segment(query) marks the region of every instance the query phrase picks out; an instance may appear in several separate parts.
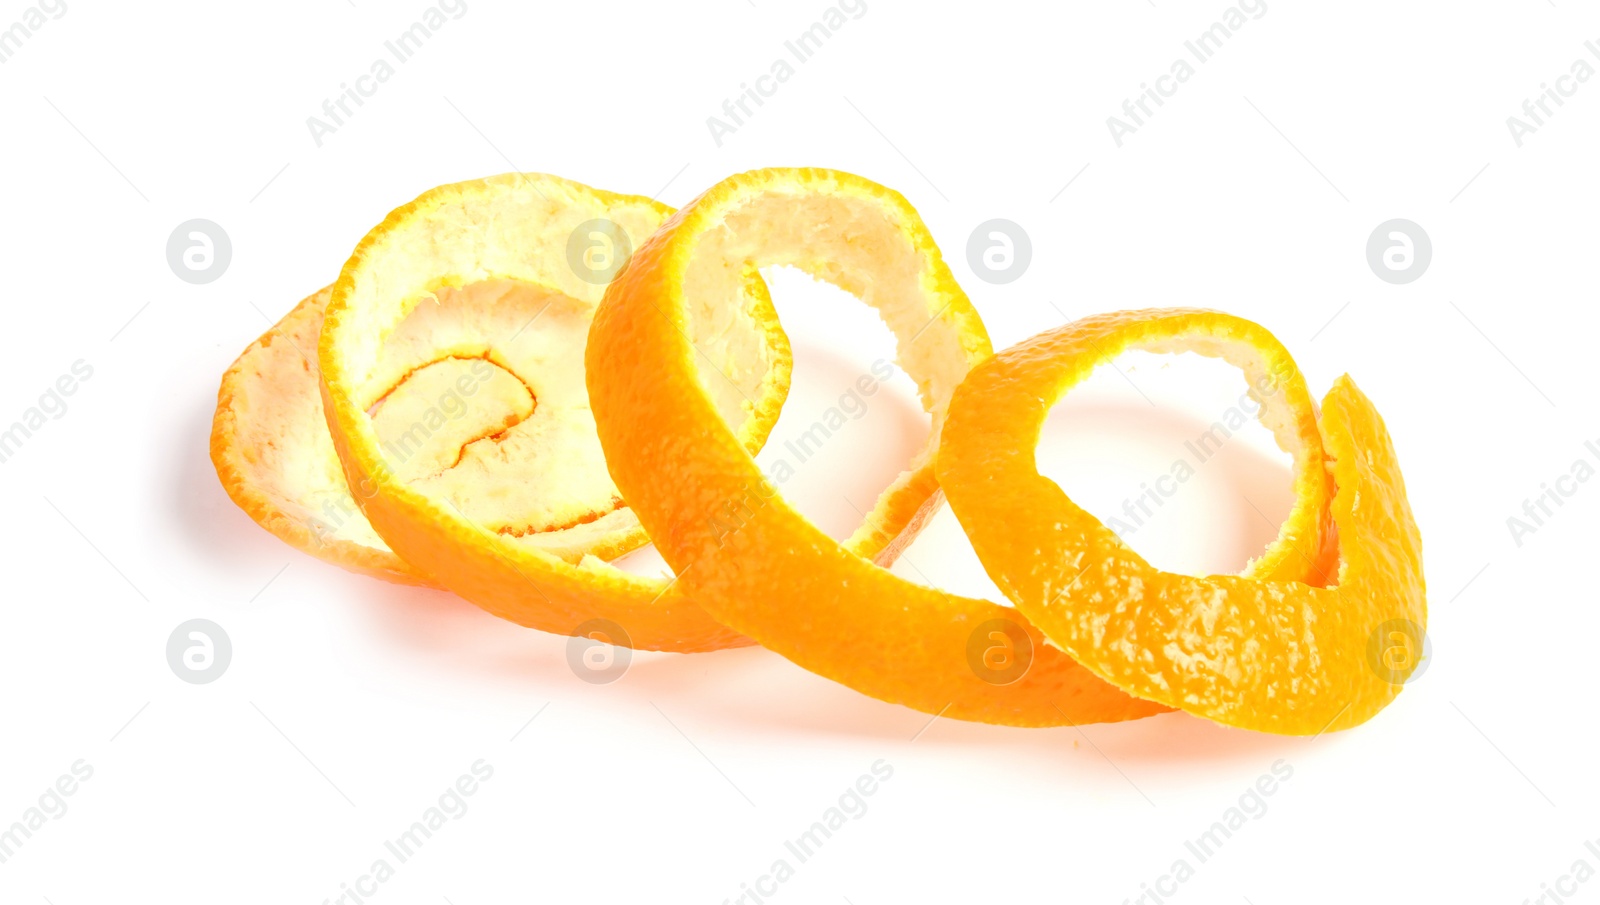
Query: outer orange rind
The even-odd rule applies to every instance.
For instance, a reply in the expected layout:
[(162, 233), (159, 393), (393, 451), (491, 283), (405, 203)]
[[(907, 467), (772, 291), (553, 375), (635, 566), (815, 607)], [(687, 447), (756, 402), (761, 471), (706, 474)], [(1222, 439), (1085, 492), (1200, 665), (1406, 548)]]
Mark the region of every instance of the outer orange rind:
[[(1172, 309), (1123, 312), (1087, 318), (1016, 345), (975, 369), (955, 393), (937, 466), (941, 484), (989, 575), (1029, 620), (1094, 674), (1129, 693), (1234, 726), (1285, 734), (1313, 734), (1363, 723), (1396, 696), (1416, 662), (1396, 670), (1376, 667), (1368, 653), (1376, 635), (1394, 624), (1416, 633), (1425, 630), (1426, 612), (1420, 541), (1390, 438), (1374, 407), (1346, 376), (1334, 383), (1319, 423), (1301, 399), (1305, 384), (1287, 352), (1263, 328), (1242, 319), (1210, 311)], [(1034, 453), (1048, 410), (1091, 370), (1129, 349), (1194, 352), (1225, 358), (1245, 370), (1265, 422), (1296, 461), (1297, 503), (1274, 546), (1240, 576), (1191, 577), (1156, 570), (1037, 470)], [(1337, 583), (1321, 588), (1293, 579), (1319, 555), (1318, 509), (1324, 443), (1335, 491), (1331, 509), (1338, 540)]]
[[(953, 392), (971, 367), (989, 356), (989, 342), (978, 317), (912, 206), (899, 194), (857, 176), (822, 169), (759, 170), (724, 180), (674, 216), (635, 254), (632, 266), (609, 288), (591, 330), (588, 357), (590, 395), (613, 477), (689, 593), (715, 617), (798, 664), (876, 698), (951, 717), (1026, 726), (1132, 719), (1168, 709), (1121, 692), (1045, 642), (1043, 636), (1010, 608), (911, 583), (873, 562), (862, 530), (841, 544), (817, 529), (778, 495), (707, 392), (716, 379), (702, 367), (699, 346), (742, 319), (731, 275), (751, 266), (788, 264), (840, 286), (874, 307), (897, 338), (898, 364), (916, 380), (933, 425), (927, 444), (873, 511), (864, 530), (885, 533), (923, 517), (939, 499), (933, 467)], [(1032, 659), (1017, 675), (998, 668), (1006, 685), (973, 664), (1023, 651)], [(751, 497), (737, 532), (719, 532), (706, 516)]]
[[(915, 211), (901, 195), (849, 173), (773, 168), (725, 179), (681, 211), (540, 174), (513, 174), (437, 188), (395, 211), (360, 243), (334, 286), (306, 299), (247, 350), (223, 378), (211, 455), (229, 495), (257, 521), (294, 546), (358, 572), (452, 589), (492, 613), (528, 626), (655, 650), (696, 651), (759, 642), (807, 668), (883, 700), (954, 718), (1026, 726), (1132, 719), (1177, 708), (1237, 727), (1312, 735), (1364, 722), (1394, 698), (1417, 662), (1384, 656), (1396, 635), (1420, 648), (1426, 615), (1420, 539), (1383, 420), (1347, 376), (1335, 382), (1320, 416), (1293, 358), (1263, 327), (1225, 314), (1189, 309), (1120, 312), (1068, 324), (993, 356), (986, 331)], [(1238, 575), (1191, 577), (1156, 570), (1037, 471), (1034, 452), (1047, 411), (1092, 369), (1131, 349), (1219, 356), (1245, 371), (1260, 419), (1293, 458), (1294, 505), (1274, 541)], [(926, 442), (846, 541), (832, 540), (786, 503), (755, 462), (790, 386), (790, 348), (757, 268), (788, 264), (849, 291), (876, 310), (896, 338), (898, 365), (915, 380), (932, 425)], [(888, 571), (947, 493), (986, 569), (1016, 609), (919, 586)], [(605, 562), (653, 539), (679, 576), (670, 582), (633, 576)], [(606, 276), (578, 263), (588, 235), (609, 238)], [(629, 260), (632, 237), (650, 237)]]
[[(350, 486), (374, 528), (403, 560), (422, 573), (496, 615), (549, 632), (585, 634), (596, 619), (609, 623), (608, 639), (647, 649), (697, 651), (750, 643), (700, 609), (679, 584), (633, 576), (602, 561), (646, 541), (646, 535), (605, 474), (606, 461), (596, 441), (584, 383), (584, 335), (562, 326), (559, 341), (540, 354), (518, 349), (559, 325), (587, 325), (606, 285), (574, 263), (571, 240), (591, 228), (614, 232), (618, 249), (653, 232), (672, 210), (647, 198), (613, 194), (543, 174), (512, 174), (432, 190), (394, 212), (359, 244), (334, 287), (319, 348), (323, 395), (330, 433)], [(534, 400), (532, 412), (498, 435), (474, 442), (461, 460), (485, 471), (466, 480), (423, 486), (404, 472), (382, 435), (382, 412), (373, 412), (395, 380), (442, 355), (487, 358), (525, 382)], [(754, 454), (766, 439), (787, 393), (791, 363), (788, 343), (755, 267), (737, 267), (719, 275), (736, 313), (710, 312), (712, 336), (698, 350), (715, 382), (706, 395), (742, 449)], [(515, 343), (486, 319), (477, 329), (428, 332), (410, 360), (390, 361), (394, 335), (446, 293), (497, 296), (512, 292), (535, 293), (546, 301)], [(890, 540), (904, 536), (932, 490), (931, 483), (905, 487), (890, 496), (897, 504), (862, 529), (861, 550), (891, 558)], [(503, 304), (473, 307), (498, 319)], [(586, 505), (554, 508), (564, 494)]]
[[(583, 349), (589, 320), (605, 284), (571, 252), (589, 234), (604, 234), (607, 255), (625, 255), (630, 242), (651, 233), (672, 210), (648, 198), (613, 194), (544, 174), (510, 174), (436, 188), (394, 211), (360, 242), (335, 283), (318, 348), (328, 429), (350, 487), (375, 530), (411, 567), (495, 615), (541, 630), (588, 635), (598, 619), (608, 640), (644, 649), (699, 651), (750, 643), (687, 600), (679, 588), (663, 580), (633, 576), (604, 561), (648, 541), (637, 520), (614, 491), (594, 434), (583, 379)], [(532, 413), (466, 447), (456, 468), (462, 479), (418, 487), (398, 451), (379, 434), (384, 396), (416, 368), (450, 358), (483, 358), (518, 377), (533, 398)], [(720, 347), (721, 364), (735, 375), (730, 416), (739, 419), (741, 440), (759, 449), (787, 392), (790, 362), (786, 338), (769, 312), (747, 345)], [(398, 358), (387, 354), (395, 334), (416, 318), (429, 318), (442, 296), (489, 299), (471, 308), (483, 316), (465, 324), (445, 317)], [(753, 272), (740, 275), (740, 295), (754, 311), (771, 311), (764, 285)]]

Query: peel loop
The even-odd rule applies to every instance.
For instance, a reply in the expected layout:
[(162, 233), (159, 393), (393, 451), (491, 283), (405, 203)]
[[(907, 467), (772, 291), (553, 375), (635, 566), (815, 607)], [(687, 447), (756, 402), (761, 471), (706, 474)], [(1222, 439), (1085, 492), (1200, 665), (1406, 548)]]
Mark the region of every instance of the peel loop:
[[(647, 542), (646, 535), (611, 483), (594, 434), (583, 377), (583, 343), (605, 282), (587, 267), (586, 234), (612, 240), (611, 253), (652, 232), (672, 210), (647, 198), (613, 194), (540, 173), (507, 175), (435, 188), (395, 211), (361, 241), (332, 290), (318, 352), (326, 422), (348, 485), (376, 531), (411, 568), (496, 615), (541, 630), (572, 635), (597, 619), (613, 624), (610, 641), (644, 649), (699, 651), (750, 643), (712, 619), (669, 581), (634, 576), (604, 562)], [(739, 440), (759, 450), (786, 395), (790, 362), (786, 337), (777, 329), (763, 283), (750, 273), (737, 288), (763, 325), (745, 346), (720, 350), (740, 381), (740, 401), (728, 413), (740, 422)], [(450, 424), (457, 396), (471, 396), (484, 429), (475, 431)], [(398, 400), (394, 393), (419, 381), (442, 395)], [(612, 269), (627, 262), (594, 259)]]
[[(1363, 723), (1397, 695), (1405, 676), (1373, 668), (1367, 654), (1372, 634), (1396, 619), (1424, 630), (1426, 614), (1420, 540), (1388, 433), (1370, 402), (1346, 376), (1334, 384), (1319, 421), (1293, 359), (1268, 332), (1250, 321), (1210, 311), (1170, 309), (1122, 312), (1084, 319), (1024, 341), (976, 368), (956, 393), (937, 470), (950, 502), (991, 578), (1036, 627), (1091, 671), (1126, 692), (1226, 724), (1275, 733), (1313, 734)], [(1037, 470), (1034, 453), (1048, 409), (1095, 367), (1135, 348), (1156, 351), (1192, 351), (1225, 359), (1245, 370), (1265, 423), (1294, 458), (1296, 502), (1275, 543), (1241, 575), (1198, 578), (1156, 570)]]
[[(597, 426), (617, 482), (686, 588), (713, 616), (798, 664), (873, 697), (949, 717), (1028, 726), (1139, 718), (1168, 708), (1128, 696), (1045, 643), (1042, 635), (1009, 608), (905, 581), (873, 561), (875, 541), (888, 538), (885, 550), (897, 552), (940, 500), (933, 469), (952, 394), (971, 367), (990, 356), (990, 344), (977, 313), (955, 281), (921, 219), (901, 195), (857, 176), (817, 169), (773, 169), (742, 174), (718, 184), (672, 218), (635, 254), (634, 263), (608, 290), (591, 330), (587, 370)], [(706, 520), (753, 487), (771, 487), (709, 393), (719, 378), (702, 367), (699, 345), (740, 315), (728, 276), (749, 267), (789, 264), (849, 291), (876, 309), (898, 340), (898, 365), (917, 382), (933, 424), (929, 439), (902, 476), (876, 503), (863, 529), (841, 544), (811, 525), (773, 489), (750, 509), (736, 531), (718, 534)], [(1019, 677), (1008, 667), (986, 673), (975, 664), (1003, 664), (1007, 643), (1030, 658)]]

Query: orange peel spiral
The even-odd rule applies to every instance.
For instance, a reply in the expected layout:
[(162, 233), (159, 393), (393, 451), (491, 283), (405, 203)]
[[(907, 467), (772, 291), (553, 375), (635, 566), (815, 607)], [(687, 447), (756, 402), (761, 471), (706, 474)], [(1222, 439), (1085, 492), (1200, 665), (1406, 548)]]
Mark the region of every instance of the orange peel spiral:
[[(571, 258), (572, 239), (592, 227), (613, 236), (616, 254), (655, 229), (672, 210), (648, 198), (615, 194), (544, 174), (510, 174), (434, 188), (393, 212), (360, 242), (334, 285), (319, 343), (322, 394), (329, 432), (349, 485), (371, 525), (402, 560), (429, 579), (502, 618), (553, 633), (587, 635), (598, 620), (607, 640), (642, 649), (701, 651), (750, 643), (697, 608), (672, 582), (627, 573), (606, 561), (647, 542), (646, 534), (611, 486), (593, 431), (582, 374), (583, 338), (605, 285)], [(381, 438), (378, 406), (395, 384), (418, 367), (449, 358), (484, 359), (515, 375), (527, 387), (532, 406), (503, 431), (468, 445), (453, 470), (468, 473), (446, 486), (417, 487), (395, 448)], [(787, 391), (790, 358), (786, 339), (770, 315), (748, 345), (718, 349), (741, 382), (742, 399), (729, 409), (742, 441), (759, 450)], [(396, 361), (385, 344), (414, 316), (428, 317), (447, 294), (484, 298), (481, 321), (464, 325), (445, 318)], [(770, 311), (765, 285), (752, 272), (740, 280), (739, 292), (753, 310)], [(511, 306), (506, 299), (535, 298), (532, 306)]]
[[(778, 169), (750, 172), (721, 182), (673, 217), (636, 253), (634, 266), (609, 287), (591, 330), (588, 375), (601, 443), (611, 454), (613, 476), (685, 586), (713, 616), (798, 664), (873, 697), (952, 718), (1026, 726), (1122, 720), (1151, 715), (1174, 706), (1110, 681), (1059, 649), (1017, 610), (909, 582), (851, 548), (860, 535), (840, 543), (821, 532), (778, 495), (707, 396), (709, 378), (697, 362), (697, 343), (737, 314), (725, 274), (754, 266), (788, 264), (839, 285), (876, 309), (896, 337), (898, 364), (917, 381), (933, 424), (928, 444), (900, 482), (936, 487), (935, 462), (944, 460), (943, 446), (958, 432), (969, 442), (1004, 451), (1002, 418), (981, 414), (951, 422), (951, 401), (972, 368), (985, 369), (987, 341), (977, 317), (914, 209), (898, 194), (859, 177), (831, 171)], [(1312, 580), (1325, 569), (1330, 488), (1310, 394), (1289, 360), (1275, 412), (1283, 435), (1298, 438), (1297, 506), (1283, 533), (1251, 568), (1251, 574), (1293, 581)], [(707, 528), (706, 516), (755, 487), (765, 488), (737, 531), (723, 536)], [(1260, 330), (1250, 339), (1271, 350), (1282, 349)], [(1027, 654), (1021, 669), (1007, 669), (1005, 655)]]
[[(1232, 726), (1304, 736), (1361, 724), (1392, 701), (1417, 665), (1414, 659), (1398, 670), (1375, 667), (1369, 652), (1376, 635), (1399, 625), (1417, 651), (1427, 624), (1420, 536), (1410, 510), (1394, 448), (1380, 415), (1347, 375), (1335, 382), (1317, 419), (1293, 358), (1264, 328), (1240, 318), (1204, 310), (1171, 309), (1121, 312), (1087, 318), (1021, 342), (975, 369), (955, 394), (937, 469), (949, 501), (989, 575), (1029, 621), (1090, 671), (1126, 692)], [(1241, 574), (1194, 577), (1157, 570), (1038, 471), (1034, 454), (1047, 411), (1095, 367), (1130, 349), (1195, 352), (1225, 359), (1244, 370), (1264, 422), (1295, 459), (1296, 502), (1276, 541)], [(1331, 512), (1334, 532), (1321, 522), (1324, 508)]]
[[(963, 719), (1026, 725), (1137, 718), (1167, 708), (1130, 697), (1043, 643), (1043, 637), (1007, 607), (914, 584), (875, 562), (868, 539), (890, 538), (885, 549), (899, 551), (906, 527), (921, 523), (941, 501), (933, 468), (951, 395), (970, 369), (992, 354), (987, 334), (914, 208), (896, 192), (851, 174), (815, 169), (775, 169), (750, 172), (721, 182), (675, 215), (637, 251), (629, 268), (609, 287), (591, 329), (587, 370), (596, 423), (616, 481), (688, 592), (717, 619), (813, 672), (883, 700)], [(779, 494), (715, 406), (697, 346), (728, 324), (744, 320), (728, 275), (767, 265), (789, 265), (842, 287), (876, 309), (896, 338), (898, 364), (917, 384), (933, 425), (926, 445), (875, 506), (862, 530), (841, 543), (812, 525)], [(1031, 648), (1032, 666), (1011, 685), (991, 684), (969, 667), (968, 648), (975, 631), (1002, 620)], [(748, 500), (737, 531), (719, 531), (707, 518), (735, 501)]]
[[(848, 172), (780, 167), (726, 178), (681, 210), (542, 174), (511, 174), (439, 187), (395, 210), (360, 242), (334, 285), (307, 298), (246, 350), (222, 379), (210, 453), (227, 492), (255, 520), (291, 545), (343, 567), (389, 580), (447, 588), (499, 617), (553, 633), (583, 635), (641, 649), (690, 652), (760, 643), (805, 668), (870, 696), (950, 718), (1026, 727), (1120, 721), (1179, 709), (1230, 726), (1302, 736), (1359, 725), (1393, 701), (1419, 663), (1382, 647), (1396, 637), (1421, 651), (1427, 618), (1420, 538), (1386, 424), (1348, 375), (1337, 379), (1319, 408), (1290, 352), (1259, 324), (1199, 308), (1128, 311), (1083, 318), (994, 354), (986, 329), (915, 209), (898, 193)], [(1047, 412), (1094, 369), (1131, 350), (1219, 357), (1244, 372), (1258, 418), (1292, 459), (1294, 502), (1275, 539), (1237, 575), (1182, 576), (1153, 567), (1037, 469), (1036, 450)], [(853, 294), (882, 317), (931, 424), (927, 439), (846, 539), (835, 540), (798, 513), (756, 462), (790, 389), (792, 351), (758, 268), (788, 265)], [(949, 593), (889, 571), (947, 496), (982, 565), (1012, 606)], [(653, 539), (676, 578), (634, 576), (609, 562)], [(588, 269), (588, 235), (609, 237), (603, 277)]]

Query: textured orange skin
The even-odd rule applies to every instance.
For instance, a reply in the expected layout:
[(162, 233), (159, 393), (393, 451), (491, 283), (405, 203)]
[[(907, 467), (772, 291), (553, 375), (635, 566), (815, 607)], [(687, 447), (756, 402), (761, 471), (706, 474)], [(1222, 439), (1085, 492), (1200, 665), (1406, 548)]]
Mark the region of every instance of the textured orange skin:
[[(369, 248), (391, 230), (403, 228), (413, 213), (453, 194), (489, 194), (537, 181), (554, 194), (576, 194), (601, 209), (612, 201), (655, 205), (664, 216), (672, 210), (648, 199), (617, 195), (544, 174), (510, 174), (436, 188), (393, 212), (359, 244), (334, 287), (319, 348), (324, 407), (333, 441), (354, 496), (376, 531), (404, 561), (430, 579), (496, 615), (526, 626), (571, 635), (592, 619), (607, 619), (622, 627), (629, 647), (690, 653), (751, 644), (751, 640), (709, 616), (692, 598), (682, 581), (666, 582), (587, 564), (573, 564), (513, 545), (457, 512), (394, 479), (380, 450), (360, 429), (368, 416), (354, 397), (341, 346), (355, 329), (349, 308), (355, 274)], [(773, 375), (735, 441), (750, 454), (760, 451), (787, 392), (790, 362), (789, 347), (760, 277), (752, 269), (744, 278), (766, 346), (774, 350)], [(856, 550), (890, 562), (937, 503), (931, 465), (891, 494), (889, 505), (869, 519)], [(528, 249), (529, 254), (563, 255), (566, 249)], [(675, 481), (671, 468), (657, 474), (658, 480)], [(989, 354), (987, 339), (982, 336), (981, 356)]]
[[(1347, 376), (1335, 381), (1320, 420), (1296, 425), (1322, 437), (1337, 490), (1331, 508), (1341, 558), (1336, 587), (1317, 587), (1295, 580), (1297, 571), (1320, 572), (1315, 526), (1298, 507), (1251, 575), (1196, 578), (1156, 570), (1036, 469), (1035, 451), (1048, 409), (1094, 368), (1129, 348), (1174, 337), (1240, 337), (1288, 366), (1293, 392), (1304, 394), (1304, 382), (1281, 346), (1256, 324), (1216, 312), (1171, 309), (1121, 312), (1088, 318), (1026, 340), (975, 369), (957, 390), (937, 467), (941, 482), (987, 573), (1033, 623), (1098, 676), (1130, 692), (1229, 725), (1270, 732), (1307, 735), (1359, 725), (1387, 705), (1400, 691), (1369, 664), (1367, 647), (1373, 631), (1387, 620), (1405, 619), (1425, 629), (1426, 609), (1420, 541), (1390, 438), (1377, 411)], [(1299, 502), (1322, 475), (1300, 472), (1296, 477)]]
[[(757, 464), (716, 412), (696, 372), (693, 349), (683, 330), (685, 301), (681, 285), (698, 236), (744, 199), (775, 189), (787, 193), (844, 192), (878, 204), (933, 261), (920, 278), (947, 302), (936, 316), (973, 336), (972, 363), (987, 356), (987, 340), (976, 312), (949, 272), (920, 219), (902, 195), (858, 177), (832, 171), (778, 169), (751, 172), (725, 180), (668, 220), (635, 254), (631, 266), (608, 289), (590, 331), (587, 369), (590, 399), (613, 477), (685, 587), (714, 617), (812, 671), (876, 698), (953, 718), (1029, 727), (1131, 719), (1166, 711), (1168, 707), (1125, 694), (1052, 647), (1009, 608), (907, 582), (818, 530), (773, 492), (739, 530), (719, 540), (705, 525), (706, 514), (764, 481)], [(1003, 617), (1019, 623), (1032, 640), (1033, 662), (1024, 677), (1007, 686), (992, 685), (978, 677), (967, 661), (967, 644), (976, 626)], [(931, 462), (913, 480), (929, 493), (937, 486)]]

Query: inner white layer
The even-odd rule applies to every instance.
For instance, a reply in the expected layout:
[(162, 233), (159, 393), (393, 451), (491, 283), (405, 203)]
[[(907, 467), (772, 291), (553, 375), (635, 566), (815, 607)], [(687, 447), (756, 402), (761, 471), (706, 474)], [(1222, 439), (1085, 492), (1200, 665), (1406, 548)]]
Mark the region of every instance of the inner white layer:
[[(932, 460), (952, 392), (970, 367), (954, 322), (944, 316), (950, 298), (939, 293), (930, 255), (910, 242), (904, 225), (877, 199), (843, 187), (827, 195), (778, 190), (743, 198), (723, 215), (718, 225), (703, 232), (694, 247), (683, 286), (686, 330), (698, 350), (699, 378), (727, 422), (736, 424), (749, 376), (729, 366), (762, 340), (751, 306), (739, 302), (739, 284), (751, 268), (787, 265), (835, 285), (872, 307), (895, 337), (897, 366), (916, 382), (923, 407), (933, 420), (928, 439), (896, 482), (879, 497), (873, 515), (881, 517), (894, 488)], [(871, 529), (870, 517), (857, 534)]]
[(1243, 372), (1250, 397), (1259, 405), (1257, 420), (1271, 432), (1279, 448), (1292, 456), (1296, 475), (1304, 469), (1307, 451), (1300, 434), (1295, 410), (1288, 399), (1283, 376), (1274, 374), (1258, 349), (1251, 344), (1223, 337), (1195, 335), (1179, 338), (1133, 344), (1128, 347), (1154, 353), (1177, 354), (1188, 352), (1225, 361)]
[[(647, 239), (664, 217), (663, 209), (640, 200), (618, 199), (606, 202), (563, 182), (532, 178), (494, 188), (436, 193), (370, 247), (349, 273), (354, 277), (338, 334), (358, 406), (371, 412), (412, 369), (451, 356), (487, 358), (525, 382), (535, 400), (532, 412), (502, 432), (469, 443), (458, 466), (409, 485), (515, 545), (536, 548), (575, 562), (598, 544), (638, 529), (637, 517), (618, 502), (596, 434), (585, 387), (584, 356), (588, 326), (606, 287), (568, 260), (569, 238), (591, 220), (611, 221), (633, 247)], [(718, 360), (736, 362), (757, 388), (771, 363), (764, 342), (738, 346), (709, 336), (701, 347)], [(391, 464), (409, 454), (378, 434), (370, 419), (360, 427), (366, 439)]]

